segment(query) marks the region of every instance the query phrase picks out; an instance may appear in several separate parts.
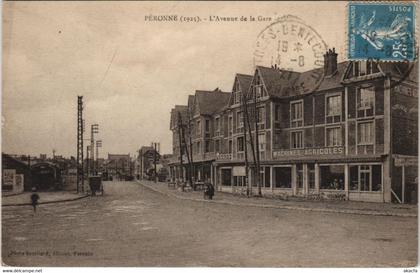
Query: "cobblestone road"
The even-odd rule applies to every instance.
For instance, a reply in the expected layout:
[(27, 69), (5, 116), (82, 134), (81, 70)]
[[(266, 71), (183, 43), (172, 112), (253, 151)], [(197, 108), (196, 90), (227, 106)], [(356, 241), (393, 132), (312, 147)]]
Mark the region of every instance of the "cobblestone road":
[(413, 266), (417, 263), (417, 218), (352, 215), (234, 206), (220, 204), (182, 200), (162, 195), (133, 182), (105, 182), (105, 196), (88, 198), (73, 202), (41, 205), (35, 215), (30, 206), (2, 208), (2, 254), (4, 263), (19, 266), (241, 266), (274, 267), (315, 266), (400, 266), (404, 267)]

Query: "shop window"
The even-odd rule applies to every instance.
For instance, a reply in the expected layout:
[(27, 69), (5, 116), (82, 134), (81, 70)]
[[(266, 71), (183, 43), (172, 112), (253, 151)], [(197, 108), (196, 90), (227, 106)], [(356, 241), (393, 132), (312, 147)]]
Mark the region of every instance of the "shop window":
[(221, 178), (222, 182), (221, 180), (223, 186), (231, 186), (231, 182), (232, 170), (230, 169), (221, 169)]
[(358, 129), (357, 127), (358, 133), (358, 145), (373, 145), (374, 143), (374, 123), (372, 122), (365, 122), (361, 123), (358, 123)]
[(233, 179), (233, 186), (238, 187), (246, 187), (246, 177), (244, 176), (234, 176)]
[(381, 165), (360, 165), (358, 166), (350, 166), (350, 178), (349, 189), (353, 191), (381, 191), (382, 183), (382, 170)]
[(298, 149), (303, 148), (303, 131), (292, 131), (294, 132), (290, 132), (291, 144), (291, 149)]
[(274, 178), (274, 186), (277, 188), (291, 188), (292, 174), (291, 167), (274, 167), (273, 176), (274, 174), (273, 180)]
[(363, 117), (372, 116), (374, 113), (373, 108), (374, 110), (374, 104), (375, 94), (374, 89), (373, 87), (370, 87), (366, 88), (358, 88), (357, 91), (357, 113), (358, 117)]
[(260, 176), (261, 186), (263, 187), (270, 188), (270, 167), (260, 167)]
[(296, 179), (297, 187), (299, 188), (303, 188), (303, 164), (297, 164), (296, 167)]
[(327, 123), (336, 123), (341, 121), (342, 105), (341, 99), (341, 95), (334, 95), (332, 96), (327, 96), (326, 99), (327, 100), (326, 105), (327, 109), (326, 120)]
[(308, 171), (308, 181), (309, 189), (315, 189), (315, 164), (309, 164), (307, 165)]
[(320, 182), (321, 180), (320, 187), (322, 189), (343, 190), (344, 190), (344, 165), (332, 165), (330, 166), (321, 166), (320, 169)]
[(299, 127), (303, 126), (303, 103), (302, 101), (298, 101), (296, 102), (291, 102), (290, 107), (291, 126), (292, 127)]
[(332, 128), (326, 128), (326, 145), (327, 147), (340, 146), (342, 145), (342, 136), (341, 127), (336, 127)]

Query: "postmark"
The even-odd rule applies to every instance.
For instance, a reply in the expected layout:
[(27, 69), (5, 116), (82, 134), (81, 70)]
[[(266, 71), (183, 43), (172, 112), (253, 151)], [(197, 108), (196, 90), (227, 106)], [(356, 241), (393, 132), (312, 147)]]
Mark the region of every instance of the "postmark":
[(361, 60), (376, 59), (382, 61), (414, 61), (415, 57), (415, 5), (411, 2), (355, 2), (351, 2), (348, 6), (348, 56), (349, 60)]
[(303, 20), (295, 16), (289, 15), (282, 17), (262, 30), (257, 37), (255, 45), (254, 56), (254, 66), (276, 67), (282, 70), (297, 72), (311, 71), (311, 74), (304, 86), (294, 86), (293, 88), (302, 93), (316, 89), (322, 81), (324, 77), (324, 55), (327, 50), (327, 46), (325, 42), (317, 32), (312, 27), (305, 24)]

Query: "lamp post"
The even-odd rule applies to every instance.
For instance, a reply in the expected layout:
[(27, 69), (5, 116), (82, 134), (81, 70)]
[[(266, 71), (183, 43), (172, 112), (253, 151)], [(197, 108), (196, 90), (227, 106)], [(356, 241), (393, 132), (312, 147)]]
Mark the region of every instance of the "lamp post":
[(94, 134), (100, 133), (99, 132), (99, 125), (97, 124), (92, 124), (91, 127), (91, 160), (92, 164), (91, 173), (93, 175), (95, 175), (96, 171), (95, 169), (94, 158), (94, 147), (95, 143), (94, 138)]

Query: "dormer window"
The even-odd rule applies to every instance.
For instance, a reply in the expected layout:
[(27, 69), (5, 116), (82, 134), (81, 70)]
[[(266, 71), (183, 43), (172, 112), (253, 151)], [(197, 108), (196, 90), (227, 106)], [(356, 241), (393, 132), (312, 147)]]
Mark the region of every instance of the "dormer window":
[(260, 77), (256, 77), (255, 83), (253, 89), (254, 87), (254, 90), (256, 98), (259, 98), (263, 96), (263, 88), (262, 83), (260, 79)]
[(354, 76), (363, 76), (379, 72), (379, 70), (376, 62), (370, 61), (359, 61), (353, 63), (353, 72)]

